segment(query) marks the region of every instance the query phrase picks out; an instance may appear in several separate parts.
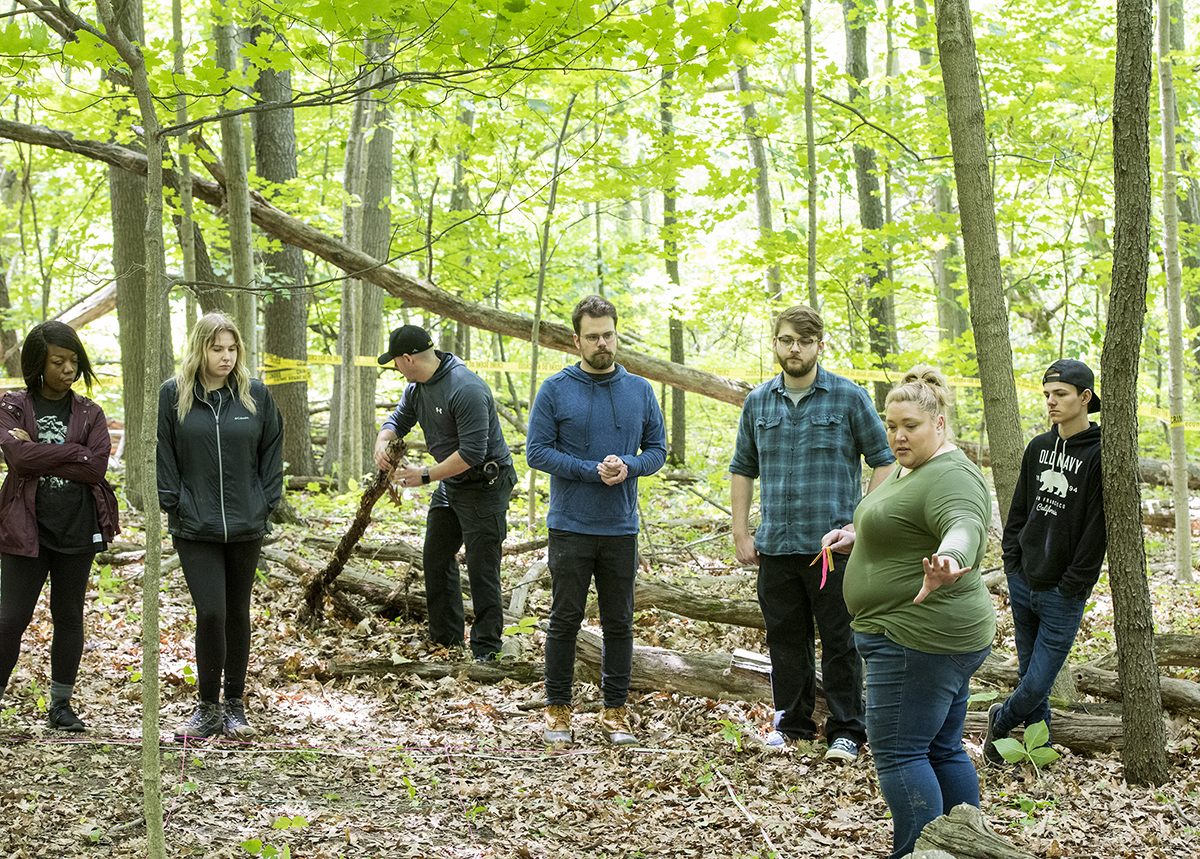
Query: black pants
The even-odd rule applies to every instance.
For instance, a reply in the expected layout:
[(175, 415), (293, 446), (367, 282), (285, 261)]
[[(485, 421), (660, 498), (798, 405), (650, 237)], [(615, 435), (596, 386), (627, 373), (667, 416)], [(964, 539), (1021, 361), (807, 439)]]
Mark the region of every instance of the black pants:
[(794, 739), (814, 739), (817, 727), (813, 717), (816, 696), (815, 667), (815, 630), (819, 630), (822, 646), (822, 683), (830, 714), (823, 731), (827, 743), (843, 736), (860, 745), (867, 739), (862, 694), (862, 665), (855, 643), (842, 593), (843, 576), (848, 555), (833, 553), (834, 562), (823, 588), (820, 556), (813, 565), (813, 555), (760, 556), (758, 599), (764, 618), (772, 667), (772, 694), (778, 720), (777, 730)]
[(601, 686), (605, 707), (620, 707), (626, 703), (629, 691), (633, 646), (634, 587), (638, 558), (637, 535), (608, 536), (583, 534), (551, 528), (549, 536), (549, 567), (552, 578), (552, 605), (545, 645), (545, 684), (547, 705), (569, 705), (571, 701), (577, 637), (584, 616), (590, 583), (594, 577), (603, 636), (601, 655)]
[(502, 545), (507, 532), (506, 514), (516, 478), (513, 466), (506, 466), (492, 484), (484, 481), (468, 484), (441, 484), (431, 500), (427, 518), (423, 557), (430, 639), (446, 646), (461, 646), (464, 638), (465, 622), (462, 588), (457, 558), (458, 549), (464, 546), (474, 614), (470, 643), (473, 656), (480, 657), (500, 651), (503, 625), (500, 572)]
[(201, 701), (215, 703), (219, 701), (223, 674), (225, 698), (243, 698), (250, 649), (251, 633), (249, 609), (262, 538), (249, 541), (226, 543), (199, 542), (175, 537), (173, 543), (179, 555), (184, 576), (196, 610), (196, 632), (195, 637), (198, 695)]
[(84, 604), (91, 566), (96, 553), (65, 554), (40, 546), (37, 558), (0, 553), (0, 692), (4, 691), (19, 656), (21, 639), (31, 620), (40, 594), (48, 575), (51, 582), (50, 605), (53, 627), (51, 650), (51, 678), (54, 683), (75, 684), (84, 644)]

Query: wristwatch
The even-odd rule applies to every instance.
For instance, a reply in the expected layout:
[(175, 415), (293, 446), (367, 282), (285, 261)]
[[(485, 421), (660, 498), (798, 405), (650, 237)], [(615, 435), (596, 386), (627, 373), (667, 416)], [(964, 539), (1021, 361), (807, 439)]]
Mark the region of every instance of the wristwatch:
[(425, 467), (422, 472), (422, 484), (430, 484), (430, 479), (429, 468)]

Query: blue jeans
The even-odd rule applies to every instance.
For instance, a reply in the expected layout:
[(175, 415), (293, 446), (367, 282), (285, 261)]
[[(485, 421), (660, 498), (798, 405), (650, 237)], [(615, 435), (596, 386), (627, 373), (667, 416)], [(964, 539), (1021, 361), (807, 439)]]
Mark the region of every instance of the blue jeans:
[(816, 698), (815, 633), (819, 631), (822, 647), (821, 665), (823, 690), (830, 714), (823, 728), (827, 743), (843, 737), (861, 745), (866, 738), (862, 698), (862, 664), (854, 642), (854, 635), (842, 594), (843, 578), (848, 555), (835, 553), (825, 586), (821, 588), (821, 561), (813, 563), (814, 555), (761, 555), (756, 590), (766, 629), (766, 638), (771, 661), (771, 683), (777, 730), (792, 739), (812, 740), (818, 728), (813, 718)]
[(971, 677), (990, 652), (990, 647), (968, 654), (929, 654), (901, 646), (881, 634), (856, 633), (857, 648), (866, 663), (866, 726), (880, 787), (893, 817), (893, 859), (908, 855), (925, 825), (963, 802), (979, 807), (979, 787), (976, 769), (961, 745)]
[(1005, 737), (1014, 728), (1044, 721), (1049, 730), (1051, 719), (1049, 693), (1058, 674), (1067, 659), (1074, 642), (1087, 602), (1063, 596), (1057, 589), (1033, 591), (1019, 575), (1008, 575), (1010, 603), (1014, 620), (1019, 680), (1018, 687), (1004, 704), (994, 720), (994, 737)]
[(622, 707), (626, 702), (630, 686), (633, 640), (634, 585), (638, 558), (637, 535), (610, 536), (594, 535), (550, 529), (548, 563), (552, 578), (552, 604), (548, 631), (545, 643), (545, 684), (547, 705), (569, 705), (571, 701), (577, 637), (584, 616), (590, 582), (595, 580), (603, 640), (601, 655), (601, 686), (605, 707)]

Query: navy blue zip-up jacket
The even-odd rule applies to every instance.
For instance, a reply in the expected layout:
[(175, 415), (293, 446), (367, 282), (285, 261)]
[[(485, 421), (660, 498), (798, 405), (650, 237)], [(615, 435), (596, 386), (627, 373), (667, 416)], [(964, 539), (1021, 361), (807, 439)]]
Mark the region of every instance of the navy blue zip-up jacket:
[(270, 532), (269, 516), (282, 498), (282, 421), (277, 408), (264, 383), (253, 378), (249, 390), (256, 406), (256, 413), (248, 412), (229, 385), (205, 395), (199, 381), (193, 385), (193, 404), (182, 424), (177, 418), (177, 386), (173, 378), (160, 387), (158, 429), (157, 482), (160, 507), (168, 513), (168, 531), (173, 535), (200, 542), (239, 542), (252, 540)]
[[(638, 533), (637, 478), (657, 472), (666, 461), (665, 424), (651, 384), (616, 364), (613, 373), (593, 376), (575, 363), (550, 377), (540, 388), (530, 414), (525, 455), (530, 467), (551, 474), (551, 491), (547, 523), (550, 528), (592, 535), (629, 535)], [(628, 478), (614, 487), (604, 484), (596, 468), (607, 455), (618, 455), (628, 466)]]

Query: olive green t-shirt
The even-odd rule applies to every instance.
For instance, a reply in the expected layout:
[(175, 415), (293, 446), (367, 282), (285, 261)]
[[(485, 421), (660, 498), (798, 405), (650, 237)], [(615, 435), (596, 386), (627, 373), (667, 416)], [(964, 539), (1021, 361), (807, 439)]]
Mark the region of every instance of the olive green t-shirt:
[[(934, 457), (900, 478), (898, 468), (860, 503), (854, 515), (856, 540), (846, 567), (843, 592), (855, 632), (883, 634), (904, 647), (935, 654), (970, 653), (990, 646), (995, 635), (995, 610), (978, 571), (984, 555), (991, 512), (990, 492), (979, 470), (959, 449)], [(924, 579), (922, 560), (935, 553), (952, 556), (960, 565), (973, 568), (954, 583), (934, 590), (921, 604), (914, 604)]]

